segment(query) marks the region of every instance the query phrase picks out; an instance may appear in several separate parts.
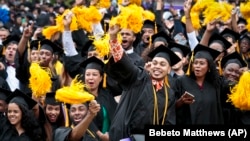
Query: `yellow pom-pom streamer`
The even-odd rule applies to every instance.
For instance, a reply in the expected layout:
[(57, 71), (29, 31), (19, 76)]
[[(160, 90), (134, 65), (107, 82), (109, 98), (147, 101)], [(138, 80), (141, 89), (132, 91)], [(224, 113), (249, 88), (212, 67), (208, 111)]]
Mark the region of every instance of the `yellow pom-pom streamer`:
[(69, 104), (77, 104), (84, 103), (88, 101), (94, 100), (95, 99), (94, 95), (91, 94), (84, 89), (85, 86), (83, 82), (79, 80), (79, 76), (76, 76), (72, 81), (70, 86), (68, 86), (61, 88), (56, 91), (55, 99), (61, 102), (63, 102)]
[(235, 107), (241, 110), (250, 110), (250, 97), (249, 93), (250, 89), (250, 71), (245, 71), (247, 72), (244, 72), (240, 78), (240, 79), (237, 85), (234, 86), (231, 91), (231, 94), (228, 94), (228, 98), (227, 102), (231, 102)]
[(29, 86), (31, 89), (34, 96), (37, 97), (45, 96), (47, 92), (50, 92), (52, 85), (52, 81), (49, 75), (45, 70), (40, 67), (38, 63), (32, 63), (29, 69), (31, 76), (29, 79)]
[(240, 4), (240, 13), (242, 14), (243, 18), (247, 20), (247, 24), (248, 23), (246, 27), (249, 32), (250, 30), (250, 1), (243, 3)]

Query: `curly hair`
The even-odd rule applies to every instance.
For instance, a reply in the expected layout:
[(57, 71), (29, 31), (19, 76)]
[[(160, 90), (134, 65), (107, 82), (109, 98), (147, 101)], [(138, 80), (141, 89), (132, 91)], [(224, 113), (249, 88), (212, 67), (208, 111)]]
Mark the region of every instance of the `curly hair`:
[(21, 126), (24, 128), (25, 132), (31, 139), (31, 140), (38, 141), (42, 141), (42, 130), (39, 124), (35, 118), (35, 117), (32, 111), (28, 109), (24, 106), (19, 104), (17, 104), (22, 112)]
[[(216, 64), (212, 61), (214, 60), (210, 60), (206, 59), (208, 63), (208, 72), (206, 74), (205, 80), (212, 84), (215, 88), (218, 88), (220, 85), (220, 77), (218, 72), (216, 68)], [(191, 78), (196, 79), (196, 77), (193, 71), (192, 71), (190, 75)]]

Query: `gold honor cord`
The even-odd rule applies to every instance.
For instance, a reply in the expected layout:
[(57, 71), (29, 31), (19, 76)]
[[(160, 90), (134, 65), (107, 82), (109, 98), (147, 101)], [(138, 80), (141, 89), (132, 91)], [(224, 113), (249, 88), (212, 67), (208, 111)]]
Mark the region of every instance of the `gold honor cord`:
[[(153, 125), (157, 124), (155, 125), (159, 125), (159, 121), (158, 102), (156, 92), (154, 86), (152, 85), (153, 86), (154, 96), (154, 110)], [(167, 112), (168, 100), (168, 94), (166, 86), (164, 84), (165, 98), (165, 104), (163, 117), (161, 125), (162, 125), (164, 124)]]
[[(96, 137), (93, 132), (88, 129), (86, 129), (87, 133), (90, 134), (91, 137), (96, 138)], [(71, 126), (72, 130), (74, 127), (73, 123)]]

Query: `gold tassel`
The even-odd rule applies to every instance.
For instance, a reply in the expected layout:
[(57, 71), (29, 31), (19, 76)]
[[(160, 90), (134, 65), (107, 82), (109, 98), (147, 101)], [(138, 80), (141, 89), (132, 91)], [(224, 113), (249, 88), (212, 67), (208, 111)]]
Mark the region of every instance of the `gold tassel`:
[(150, 36), (149, 39), (149, 43), (148, 47), (151, 48), (152, 44), (152, 36)]
[(236, 49), (237, 52), (240, 53), (239, 43), (240, 42), (236, 41), (237, 42)]
[(168, 79), (168, 77), (167, 75), (164, 79), (164, 82), (167, 87), (170, 87)]
[(38, 46), (38, 51), (40, 51), (41, 45), (40, 41), (41, 42), (39, 39)]
[(64, 117), (65, 115), (65, 127), (69, 127), (69, 121), (68, 110), (66, 106), (66, 104), (63, 105), (63, 106), (65, 114)]
[(221, 63), (222, 57), (218, 62), (219, 75), (222, 76), (222, 68)]
[(105, 72), (103, 75), (103, 88), (106, 88), (106, 84), (107, 74)]
[(155, 35), (158, 31), (156, 22), (155, 21), (155, 27), (154, 31), (155, 29)]
[(6, 47), (4, 46), (2, 50), (2, 55), (6, 55), (5, 54)]
[(191, 68), (190, 68), (193, 61), (194, 56), (194, 52), (192, 50), (192, 54), (189, 62), (188, 67), (186, 74), (186, 75), (190, 75), (191, 73)]
[(27, 54), (28, 58), (28, 61), (31, 62), (30, 52), (31, 54), (30, 47), (30, 43), (28, 39), (27, 46), (27, 50), (28, 56)]

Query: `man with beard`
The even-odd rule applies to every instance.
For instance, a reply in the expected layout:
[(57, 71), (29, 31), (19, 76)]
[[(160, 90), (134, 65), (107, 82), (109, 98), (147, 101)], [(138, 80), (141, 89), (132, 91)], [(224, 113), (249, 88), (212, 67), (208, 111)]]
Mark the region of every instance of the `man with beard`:
[(96, 133), (95, 132), (96, 126), (95, 128), (93, 123), (92, 125), (92, 121), (100, 110), (100, 105), (94, 100), (92, 101), (91, 101), (88, 108), (87, 104), (73, 104), (70, 106), (69, 115), (72, 122), (71, 126), (69, 127), (63, 128), (65, 127), (61, 127), (55, 130), (54, 139), (54, 141), (64, 141), (69, 140), (94, 141), (98, 141), (100, 140)]

